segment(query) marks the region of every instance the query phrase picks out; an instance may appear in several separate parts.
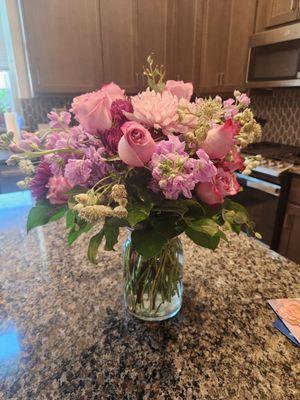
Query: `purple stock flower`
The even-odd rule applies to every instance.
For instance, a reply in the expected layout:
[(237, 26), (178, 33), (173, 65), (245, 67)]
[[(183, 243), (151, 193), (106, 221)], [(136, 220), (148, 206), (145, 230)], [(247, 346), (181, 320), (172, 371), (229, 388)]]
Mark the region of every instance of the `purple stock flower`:
[(85, 150), (85, 155), (91, 162), (91, 172), (88, 184), (89, 186), (93, 186), (101, 179), (106, 176), (111, 172), (113, 171), (113, 168), (106, 161), (102, 156), (102, 154), (104, 150), (104, 148), (100, 148), (96, 149), (96, 148), (92, 146)]
[(192, 158), (184, 151), (184, 144), (176, 136), (170, 136), (168, 141), (162, 141), (158, 143), (156, 152), (153, 155), (149, 165), (152, 170), (153, 181), (150, 186), (155, 192), (158, 185), (167, 199), (178, 199), (180, 194), (187, 198), (192, 198), (192, 191), (197, 183), (211, 181), (212, 177), (216, 174), (216, 169), (206, 153), (202, 150), (197, 151), (198, 159)]
[(25, 131), (21, 131), (21, 140), (19, 144), (14, 143), (9, 146), (11, 151), (18, 153), (18, 152), (25, 151), (30, 151), (35, 150), (41, 146), (41, 143), (39, 138), (37, 134)]
[(50, 121), (49, 124), (51, 128), (66, 129), (70, 125), (71, 119), (71, 115), (69, 112), (63, 111), (58, 115), (56, 112), (52, 111), (46, 115)]
[(251, 102), (249, 97), (244, 93), (241, 94), (241, 95), (237, 97), (237, 99), (242, 106), (244, 107), (248, 107), (250, 105), (250, 101)]
[(238, 112), (238, 108), (235, 104), (235, 100), (231, 98), (227, 99), (228, 100), (223, 101), (223, 105), (225, 113), (224, 115), (225, 119), (232, 119)]
[(91, 160), (87, 159), (81, 160), (83, 159), (69, 159), (65, 167), (65, 172), (64, 174), (68, 181), (75, 186), (75, 185), (84, 186), (86, 185), (88, 180), (89, 180), (92, 169), (92, 164)]
[(47, 187), (49, 180), (52, 175), (49, 164), (45, 159), (41, 159), (39, 165), (36, 170), (35, 175), (31, 181), (29, 185), (29, 187), (31, 190), (32, 194), (35, 199), (39, 200), (45, 197), (47, 193), (48, 189)]

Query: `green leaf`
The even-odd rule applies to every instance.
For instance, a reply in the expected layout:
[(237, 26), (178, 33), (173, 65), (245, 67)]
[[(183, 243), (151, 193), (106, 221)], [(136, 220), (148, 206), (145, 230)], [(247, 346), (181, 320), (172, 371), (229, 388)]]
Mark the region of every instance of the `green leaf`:
[(250, 216), (249, 213), (245, 207), (238, 203), (231, 200), (227, 198), (226, 200), (225, 198), (224, 206), (223, 208), (230, 210), (232, 210), (236, 212), (240, 212), (246, 215), (248, 220), (250, 220)]
[(171, 201), (166, 201), (164, 202), (160, 205), (154, 208), (158, 211), (171, 213), (175, 213), (181, 216), (183, 216), (189, 209), (184, 200), (169, 200)]
[(184, 204), (188, 207), (188, 211), (184, 214), (186, 220), (188, 218), (194, 219), (198, 219), (204, 216), (205, 214), (205, 210), (203, 206), (198, 202), (194, 200), (185, 200)]
[(200, 232), (194, 230), (190, 228), (188, 228), (185, 232), (188, 237), (195, 243), (198, 245), (214, 250), (216, 249), (218, 245), (220, 240), (220, 236), (217, 234), (213, 236)]
[(138, 253), (144, 257), (144, 259), (148, 259), (154, 256), (159, 253), (164, 245), (168, 240), (155, 229), (138, 229), (133, 231), (131, 236), (132, 240), (132, 244)]
[(48, 204), (44, 203), (36, 206), (31, 209), (28, 215), (27, 222), (27, 232), (34, 228), (38, 226), (44, 225), (51, 221), (54, 221), (60, 218), (66, 213), (67, 207), (65, 206), (55, 206)]
[(121, 227), (128, 226), (127, 220), (123, 219), (116, 218), (112, 217), (114, 218), (107, 218), (103, 227), (106, 242), (105, 245), (105, 250), (114, 250), (114, 245), (117, 243), (119, 234), (119, 228)]
[(151, 210), (151, 204), (150, 206), (142, 203), (134, 203), (136, 204), (132, 204), (127, 207), (128, 213), (127, 219), (131, 227), (133, 227), (138, 223), (148, 218), (149, 214)]
[(80, 226), (76, 224), (73, 226), (69, 233), (68, 238), (68, 244), (71, 245), (80, 235), (89, 231), (93, 226), (94, 225), (89, 223), (85, 223)]
[(72, 228), (73, 224), (74, 226), (75, 220), (75, 214), (73, 210), (69, 209), (67, 212), (66, 217), (66, 227), (68, 228)]
[(155, 230), (165, 237), (165, 238), (170, 239), (181, 234), (186, 228), (186, 224), (182, 219), (181, 217), (162, 214), (163, 215), (159, 215), (151, 217), (151, 223)]
[(209, 235), (209, 236), (213, 236), (218, 233), (218, 224), (211, 219), (207, 218), (202, 218), (202, 219), (191, 221), (190, 220), (186, 221), (187, 225), (195, 231)]
[(97, 264), (96, 256), (97, 256), (98, 249), (104, 236), (104, 232), (103, 227), (99, 232), (90, 239), (88, 249), (88, 258), (91, 263), (96, 264)]
[(159, 203), (160, 205), (163, 200), (163, 197), (159, 194), (157, 194), (153, 192), (149, 189), (143, 186), (141, 186), (137, 188), (139, 197), (142, 201), (150, 206), (158, 205)]

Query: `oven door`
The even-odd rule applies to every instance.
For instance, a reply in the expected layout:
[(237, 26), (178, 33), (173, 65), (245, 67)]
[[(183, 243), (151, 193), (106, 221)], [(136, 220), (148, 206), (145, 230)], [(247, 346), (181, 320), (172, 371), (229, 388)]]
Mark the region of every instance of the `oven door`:
[(276, 225), (276, 220), (278, 211), (279, 199), (281, 189), (280, 185), (272, 183), (249, 176), (241, 174), (237, 174), (237, 178), (243, 190), (235, 196), (235, 200), (245, 206), (248, 210), (255, 224), (255, 228), (262, 236), (262, 241), (266, 244), (272, 247), (272, 241)]

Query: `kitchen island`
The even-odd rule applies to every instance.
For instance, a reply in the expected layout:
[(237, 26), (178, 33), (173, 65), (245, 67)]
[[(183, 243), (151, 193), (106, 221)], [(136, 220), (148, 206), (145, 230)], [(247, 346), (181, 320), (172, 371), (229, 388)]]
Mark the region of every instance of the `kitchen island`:
[(176, 318), (160, 323), (143, 323), (127, 314), (124, 309), (122, 286), (122, 269), (120, 263), (120, 245), (113, 254), (101, 250), (97, 267), (86, 260), (87, 237), (82, 237), (70, 249), (66, 244), (65, 222), (59, 221), (43, 228), (38, 228), (26, 235), (23, 218), (19, 218), (15, 224), (0, 231), (1, 254), (0, 283), (0, 381), (0, 399), (28, 400), (57, 399), (89, 400), (94, 399), (128, 400), (143, 399), (212, 399), (299, 399), (299, 350), (271, 326), (275, 316), (267, 305), (267, 298), (299, 297), (300, 267), (278, 255), (256, 241), (245, 236), (233, 236), (230, 244), (224, 243), (214, 252), (196, 247), (188, 239), (183, 238), (185, 252), (184, 297), (182, 310)]

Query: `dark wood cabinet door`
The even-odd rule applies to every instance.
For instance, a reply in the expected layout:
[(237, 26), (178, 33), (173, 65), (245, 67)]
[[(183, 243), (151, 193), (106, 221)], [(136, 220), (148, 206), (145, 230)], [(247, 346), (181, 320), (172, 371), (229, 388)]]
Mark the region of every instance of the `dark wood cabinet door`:
[(286, 257), (300, 264), (300, 205), (296, 205), (289, 202), (287, 209), (285, 219), (281, 236), (279, 252)]
[(102, 81), (102, 72), (99, 11), (99, 0), (93, 0), (21, 0), (21, 7), (31, 75), (34, 91), (38, 93), (79, 93), (97, 89)]
[(298, 13), (299, 0), (272, 0), (269, 10), (268, 15), (266, 27), (271, 27), (293, 21), (299, 18)]

